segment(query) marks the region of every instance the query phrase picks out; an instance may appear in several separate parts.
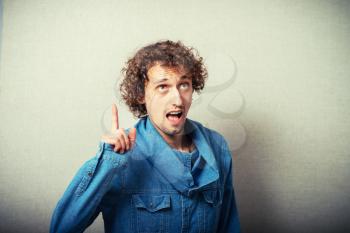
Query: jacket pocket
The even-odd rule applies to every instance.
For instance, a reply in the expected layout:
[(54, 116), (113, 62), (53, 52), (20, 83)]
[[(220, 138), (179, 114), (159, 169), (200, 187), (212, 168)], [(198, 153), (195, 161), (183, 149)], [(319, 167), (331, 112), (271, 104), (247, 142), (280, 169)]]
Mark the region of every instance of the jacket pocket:
[(136, 226), (137, 232), (142, 233), (151, 233), (155, 232), (160, 233), (168, 231), (168, 225), (170, 210), (171, 206), (170, 195), (167, 194), (161, 195), (137, 194), (132, 195), (132, 199), (135, 211), (136, 222)]

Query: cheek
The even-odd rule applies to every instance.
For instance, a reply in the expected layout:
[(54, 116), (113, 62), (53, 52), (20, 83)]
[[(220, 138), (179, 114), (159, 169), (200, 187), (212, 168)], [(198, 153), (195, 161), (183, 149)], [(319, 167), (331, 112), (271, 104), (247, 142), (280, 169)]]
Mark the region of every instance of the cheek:
[(153, 115), (160, 114), (161, 114), (165, 105), (163, 102), (164, 102), (164, 99), (159, 97), (155, 95), (151, 96), (147, 96), (146, 101), (146, 107), (148, 112)]
[(154, 109), (154, 105), (156, 104), (154, 104), (156, 101), (155, 95), (152, 93), (147, 93), (145, 97), (146, 104), (147, 108), (151, 110), (153, 107)]
[(186, 105), (190, 106), (192, 102), (192, 93), (189, 94), (184, 96), (184, 100), (186, 103)]

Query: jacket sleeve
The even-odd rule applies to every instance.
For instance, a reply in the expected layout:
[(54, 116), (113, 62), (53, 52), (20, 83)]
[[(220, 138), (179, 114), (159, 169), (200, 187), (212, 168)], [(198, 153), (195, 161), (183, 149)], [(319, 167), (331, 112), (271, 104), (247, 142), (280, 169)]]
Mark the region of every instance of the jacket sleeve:
[(231, 153), (230, 153), (226, 143), (225, 156), (230, 159), (229, 160), (228, 165), (229, 167), (224, 187), (222, 206), (220, 217), (219, 227), (218, 232), (221, 233), (239, 233), (240, 231), (240, 225), (238, 212), (236, 204), (235, 195), (233, 186), (232, 171), (232, 158)]
[(103, 197), (111, 187), (113, 179), (126, 162), (125, 154), (121, 155), (116, 153), (112, 150), (112, 146), (104, 142), (100, 142), (99, 151), (95, 157), (87, 161), (79, 170), (60, 199), (53, 213), (50, 228), (50, 233), (54, 233), (83, 232), (94, 220), (98, 215), (100, 211), (99, 205)]

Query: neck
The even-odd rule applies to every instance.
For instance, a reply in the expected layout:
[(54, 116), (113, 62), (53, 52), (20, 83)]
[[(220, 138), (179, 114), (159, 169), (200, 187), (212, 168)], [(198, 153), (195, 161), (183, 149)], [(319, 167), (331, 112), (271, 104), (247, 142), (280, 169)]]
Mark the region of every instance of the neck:
[(165, 133), (160, 129), (152, 122), (155, 128), (159, 133), (165, 141), (171, 148), (181, 151), (186, 152), (190, 152), (194, 149), (194, 145), (192, 141), (192, 139), (190, 135), (186, 133), (185, 129), (183, 129), (180, 133), (172, 135), (170, 134)]
[(177, 150), (185, 152), (191, 152), (193, 148), (193, 145), (192, 140), (190, 136), (185, 134), (177, 135), (167, 135), (166, 133), (164, 137), (162, 134), (163, 139), (167, 142), (169, 146)]

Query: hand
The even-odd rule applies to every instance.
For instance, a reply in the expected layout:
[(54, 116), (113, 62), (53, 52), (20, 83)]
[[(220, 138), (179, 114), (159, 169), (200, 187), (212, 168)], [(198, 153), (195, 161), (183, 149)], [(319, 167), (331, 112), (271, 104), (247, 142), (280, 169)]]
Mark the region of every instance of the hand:
[(123, 128), (119, 128), (118, 111), (116, 104), (112, 104), (112, 123), (111, 134), (103, 135), (101, 141), (102, 141), (109, 144), (114, 145), (114, 151), (119, 153), (123, 153), (127, 151), (132, 148), (132, 147), (135, 143), (136, 137), (136, 130), (135, 128), (131, 128), (129, 133), (128, 136)]

